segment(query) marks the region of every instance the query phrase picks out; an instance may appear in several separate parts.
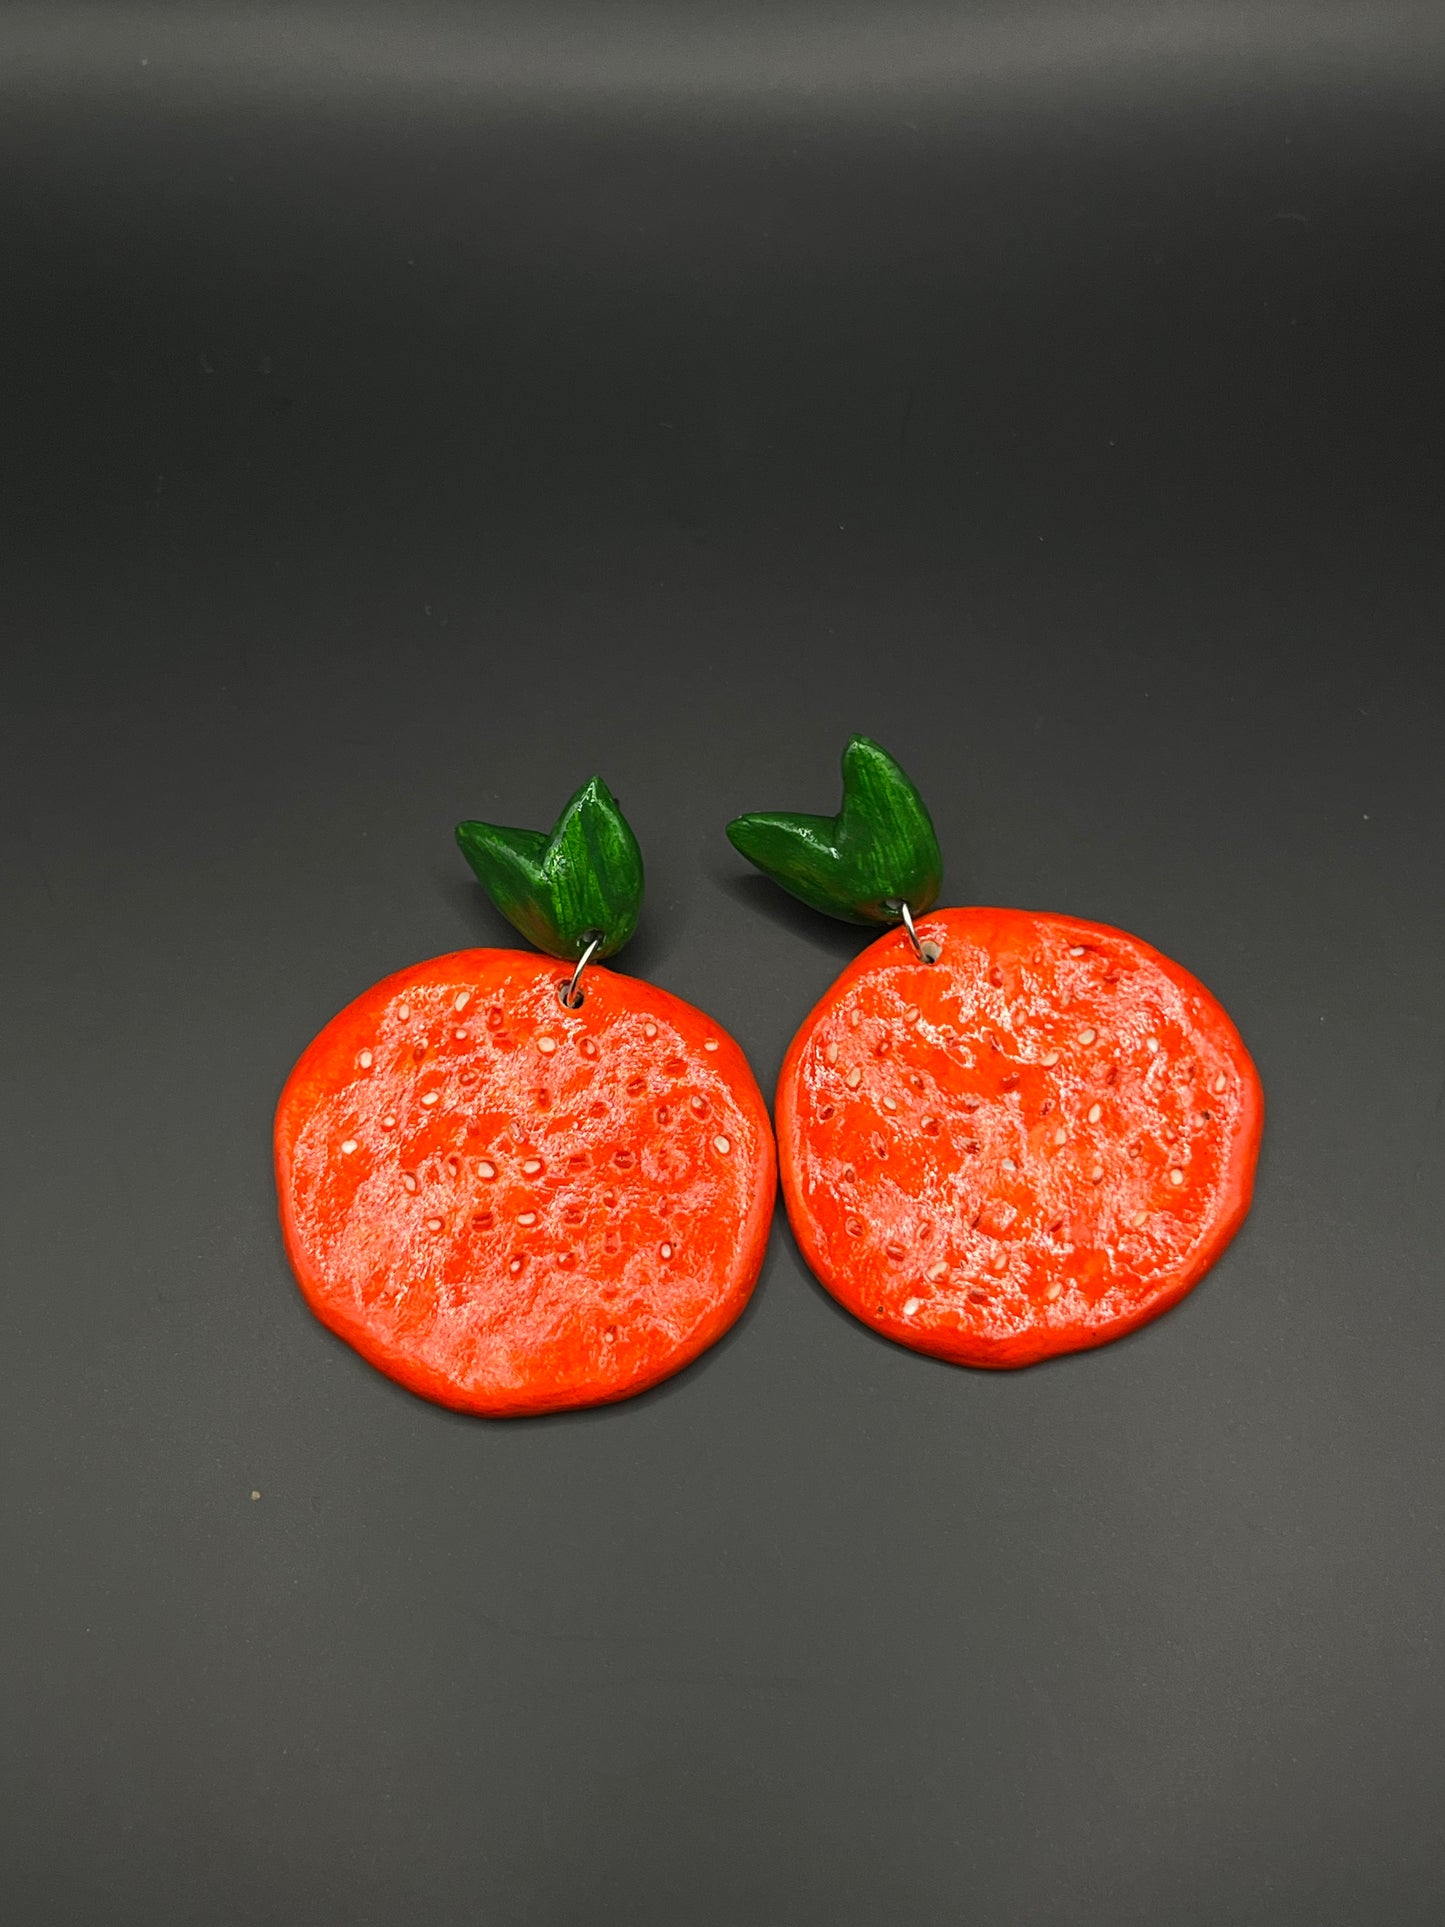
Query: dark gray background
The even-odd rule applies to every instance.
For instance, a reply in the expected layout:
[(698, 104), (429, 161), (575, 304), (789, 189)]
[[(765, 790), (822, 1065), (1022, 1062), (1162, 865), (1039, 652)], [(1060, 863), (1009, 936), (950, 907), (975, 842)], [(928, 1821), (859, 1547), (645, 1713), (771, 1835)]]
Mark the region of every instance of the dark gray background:
[[(1445, 20), (1435, 6), (516, 9), (512, 12), (88, 9), (62, 3), (0, 14), (3, 1050), (3, 1915), (15, 1927), (288, 1923), (1060, 1923), (1437, 1923), (1445, 1913), (1441, 1691), (1445, 862), (1441, 351), (1445, 318)], [(536, 1422), (466, 1422), (393, 1388), (308, 1318), (274, 1228), (268, 1128), (286, 1069), (330, 1013), (383, 973), (445, 949), (508, 940), (450, 843), (464, 814), (542, 825), (593, 769), (617, 788), (647, 853), (650, 898), (629, 963), (730, 1026), (769, 1087), (792, 1029), (858, 942), (740, 874), (721, 825), (744, 807), (834, 807), (841, 742), (861, 728), (893, 747), (932, 802), (947, 860), (946, 898), (1054, 907), (1128, 926), (1194, 968), (1239, 1020), (1271, 1107), (1254, 1216), (1187, 1304), (1127, 1343), (1018, 1375), (967, 1374), (878, 1342), (813, 1284), (780, 1223), (753, 1305), (733, 1335), (679, 1380), (623, 1408)]]

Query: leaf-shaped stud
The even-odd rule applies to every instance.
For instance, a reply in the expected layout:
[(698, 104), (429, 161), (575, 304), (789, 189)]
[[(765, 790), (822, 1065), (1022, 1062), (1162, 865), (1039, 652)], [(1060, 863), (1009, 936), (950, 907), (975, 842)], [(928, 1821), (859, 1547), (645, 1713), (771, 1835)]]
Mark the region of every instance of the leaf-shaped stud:
[(567, 803), (550, 834), (467, 820), (456, 827), (458, 845), (498, 909), (538, 948), (562, 960), (577, 961), (595, 938), (597, 959), (613, 955), (629, 940), (636, 926), (643, 896), (643, 864), (636, 838), (606, 784), (594, 776)]
[(737, 818), (726, 827), (733, 846), (765, 874), (815, 909), (853, 923), (895, 925), (905, 904), (917, 916), (934, 904), (941, 885), (941, 856), (930, 816), (916, 788), (891, 756), (869, 737), (853, 736), (842, 757), (843, 802), (835, 817), (788, 813), (752, 813)]

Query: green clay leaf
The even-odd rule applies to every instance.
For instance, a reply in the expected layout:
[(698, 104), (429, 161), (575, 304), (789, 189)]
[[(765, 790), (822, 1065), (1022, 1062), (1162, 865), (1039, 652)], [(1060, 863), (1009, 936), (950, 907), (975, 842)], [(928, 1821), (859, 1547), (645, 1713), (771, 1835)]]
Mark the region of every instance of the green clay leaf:
[(888, 925), (899, 923), (903, 903), (917, 916), (934, 904), (941, 885), (941, 857), (932, 822), (918, 792), (896, 762), (873, 740), (855, 735), (843, 753), (843, 805), (835, 817), (788, 813), (752, 813), (729, 823), (726, 833), (736, 849), (763, 872), (813, 908), (846, 921)]
[(457, 843), (498, 909), (538, 948), (562, 960), (577, 961), (595, 936), (600, 938), (594, 957), (610, 957), (628, 941), (636, 926), (643, 896), (643, 864), (637, 842), (614, 797), (600, 778), (593, 777), (570, 799), (550, 834), (469, 821), (456, 826)]

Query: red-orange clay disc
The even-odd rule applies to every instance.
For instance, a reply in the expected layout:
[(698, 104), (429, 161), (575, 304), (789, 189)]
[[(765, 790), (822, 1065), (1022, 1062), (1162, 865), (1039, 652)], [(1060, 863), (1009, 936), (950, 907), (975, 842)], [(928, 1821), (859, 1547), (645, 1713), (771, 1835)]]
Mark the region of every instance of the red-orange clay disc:
[(973, 907), (936, 912), (918, 921), (919, 937), (937, 961), (919, 961), (904, 931), (885, 934), (846, 969), (797, 1032), (782, 1069), (776, 1105), (781, 1182), (791, 1223), (806, 1259), (826, 1288), (859, 1319), (902, 1344), (965, 1365), (1010, 1368), (1113, 1340), (1176, 1304), (1222, 1252), (1248, 1211), (1264, 1111), (1258, 1075), (1231, 1020), (1207, 990), (1181, 967), (1126, 932), (1061, 916)]
[(676, 1372), (721, 1337), (746, 1305), (762, 1262), (774, 1198), (776, 1161), (767, 1110), (737, 1043), (698, 1010), (655, 986), (594, 966), (585, 973), (581, 1008), (560, 1005), (571, 967), (534, 954), (482, 948), (423, 962), (375, 985), (333, 1019), (303, 1053), (282, 1093), (275, 1124), (276, 1172), (285, 1245), (302, 1290), (318, 1317), (379, 1369), (420, 1395), (460, 1410), (501, 1417), (625, 1399)]

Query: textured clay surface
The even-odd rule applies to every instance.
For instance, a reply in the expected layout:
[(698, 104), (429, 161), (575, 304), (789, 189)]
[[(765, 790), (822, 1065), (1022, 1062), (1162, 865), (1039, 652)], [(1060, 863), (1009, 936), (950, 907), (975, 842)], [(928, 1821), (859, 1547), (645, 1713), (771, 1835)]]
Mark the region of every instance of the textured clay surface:
[(963, 909), (932, 913), (917, 925), (933, 963), (920, 962), (901, 930), (874, 942), (839, 978), (796, 1035), (781, 1072), (777, 1108), (780, 1171), (790, 1220), (808, 1262), (831, 1293), (856, 1316), (898, 1342), (962, 1364), (1008, 1368), (1109, 1341), (1155, 1317), (1184, 1295), (1223, 1250), (1248, 1211), (1262, 1120), (1260, 1080), (1231, 1020), (1204, 987), (1180, 967), (1125, 932), (1068, 918), (1013, 910)]
[(379, 1368), (417, 1393), (461, 1410), (494, 1415), (535, 1413), (627, 1398), (675, 1372), (719, 1338), (746, 1305), (763, 1258), (774, 1197), (775, 1153), (766, 1109), (748, 1064), (732, 1038), (693, 1007), (651, 985), (595, 966), (585, 974), (582, 1007), (568, 1011), (558, 999), (571, 967), (511, 950), (467, 950), (420, 964), (376, 985), (334, 1018), (301, 1056), (276, 1113), (275, 1154), (283, 1233), (296, 1277), (317, 1316)]

